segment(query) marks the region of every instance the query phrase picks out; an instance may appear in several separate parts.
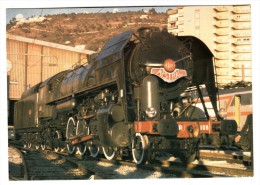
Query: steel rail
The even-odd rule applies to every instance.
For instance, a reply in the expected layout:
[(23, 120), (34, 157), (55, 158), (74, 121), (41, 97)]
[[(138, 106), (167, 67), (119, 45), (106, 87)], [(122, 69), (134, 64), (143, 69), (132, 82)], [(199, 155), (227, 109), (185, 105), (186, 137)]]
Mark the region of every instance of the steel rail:
[(191, 163), (187, 165), (185, 165), (182, 163), (174, 161), (168, 161), (162, 160), (162, 161), (155, 162), (158, 163), (165, 167), (172, 167), (183, 168), (189, 171), (192, 170), (204, 173), (205, 172), (212, 174), (212, 176), (224, 176), (229, 177), (227, 176), (244, 177), (252, 177), (253, 175), (253, 171), (250, 169), (241, 169), (228, 167), (207, 165), (202, 163), (196, 164)]
[(215, 161), (225, 160), (226, 161), (229, 163), (243, 164), (244, 165), (249, 168), (251, 168), (253, 164), (252, 165), (252, 161), (250, 157), (244, 155), (224, 154), (220, 154), (205, 152), (200, 152), (200, 159), (205, 159)]
[(22, 152), (21, 153), (21, 149), (24, 149), (19, 147), (19, 149), (17, 145), (17, 147), (12, 146), (8, 146), (10, 147), (17, 151), (21, 158), (23, 167), (23, 174), (24, 174), (23, 178), (17, 178), (12, 176), (8, 177), (13, 180), (29, 180), (28, 170), (27, 165)]

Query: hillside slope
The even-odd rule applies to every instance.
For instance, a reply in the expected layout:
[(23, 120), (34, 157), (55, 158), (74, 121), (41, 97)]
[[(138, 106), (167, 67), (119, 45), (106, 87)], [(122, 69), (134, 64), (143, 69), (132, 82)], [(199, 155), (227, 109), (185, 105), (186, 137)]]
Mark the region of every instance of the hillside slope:
[(156, 26), (163, 30), (167, 25), (167, 13), (157, 13), (155, 12), (147, 14), (141, 11), (139, 12), (102, 13), (90, 14), (69, 14), (49, 15), (44, 17), (44, 20), (37, 22), (26, 22), (22, 23), (20, 22), (14, 21), (7, 25), (7, 33), (20, 36), (61, 44), (72, 46), (81, 45), (85, 45), (81, 47), (83, 47), (90, 50), (99, 51), (110, 37), (116, 34), (129, 29), (135, 30), (142, 26)]

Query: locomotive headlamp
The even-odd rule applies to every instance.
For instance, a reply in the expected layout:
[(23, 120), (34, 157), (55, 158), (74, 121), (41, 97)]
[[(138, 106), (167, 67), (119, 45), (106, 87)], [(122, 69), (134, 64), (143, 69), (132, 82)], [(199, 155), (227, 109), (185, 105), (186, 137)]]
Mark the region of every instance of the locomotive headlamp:
[(220, 108), (218, 112), (218, 114), (221, 118), (225, 118), (227, 116), (227, 112), (224, 108)]
[(155, 108), (151, 107), (150, 107), (146, 109), (146, 113), (147, 117), (151, 119), (155, 117), (157, 114), (157, 112)]
[(171, 59), (166, 59), (164, 62), (164, 68), (167, 72), (171, 72), (174, 71), (174, 70), (176, 66), (175, 62)]

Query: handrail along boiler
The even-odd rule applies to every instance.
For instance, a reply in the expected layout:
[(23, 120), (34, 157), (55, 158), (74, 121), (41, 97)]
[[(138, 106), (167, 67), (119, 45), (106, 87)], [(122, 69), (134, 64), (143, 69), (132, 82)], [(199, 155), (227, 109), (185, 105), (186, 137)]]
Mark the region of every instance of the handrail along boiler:
[(236, 133), (236, 122), (232, 120), (223, 120), (219, 115), (214, 119), (210, 118), (204, 105), (205, 116), (201, 120), (200, 111), (195, 108), (189, 98), (185, 98), (183, 94), (188, 87), (195, 86), (203, 103), (203, 99), (200, 89), (200, 84), (205, 84), (215, 112), (217, 113), (215, 80), (212, 59), (213, 55), (203, 42), (193, 36), (174, 36), (155, 27), (143, 27), (136, 31), (126, 31), (110, 39), (100, 52), (95, 61), (83, 66), (79, 66), (74, 69), (61, 72), (26, 91), (15, 105), (15, 126), (16, 132), (27, 145), (45, 148), (49, 147), (59, 150), (66, 146), (69, 153), (73, 154), (76, 150), (83, 156), (88, 150), (92, 157), (97, 157), (99, 153), (103, 153), (108, 160), (117, 157), (132, 157), (137, 164), (141, 164), (154, 157), (157, 152), (165, 151), (179, 158), (184, 162), (190, 162), (199, 157), (198, 147), (201, 134), (213, 134), (232, 135)]

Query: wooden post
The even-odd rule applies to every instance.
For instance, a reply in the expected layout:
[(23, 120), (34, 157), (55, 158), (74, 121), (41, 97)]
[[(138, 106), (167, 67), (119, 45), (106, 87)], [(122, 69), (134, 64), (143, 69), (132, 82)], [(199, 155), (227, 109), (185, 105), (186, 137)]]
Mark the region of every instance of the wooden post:
[(26, 46), (25, 51), (26, 49), (25, 54), (26, 52), (25, 57), (25, 76), (24, 74), (25, 78), (25, 81), (24, 88), (26, 92), (27, 88), (27, 83), (28, 73), (27, 75), (28, 71), (28, 43), (26, 43)]
[(41, 46), (41, 59), (40, 63), (41, 61), (40, 68), (40, 76), (41, 74), (40, 79), (41, 83), (43, 80), (43, 46)]
[(235, 119), (237, 123), (238, 128), (240, 129), (241, 125), (240, 115), (241, 117), (240, 113), (241, 114), (240, 110), (241, 104), (241, 97), (239, 96), (235, 96)]
[(245, 77), (245, 68), (243, 63), (242, 65), (242, 81), (244, 81)]

